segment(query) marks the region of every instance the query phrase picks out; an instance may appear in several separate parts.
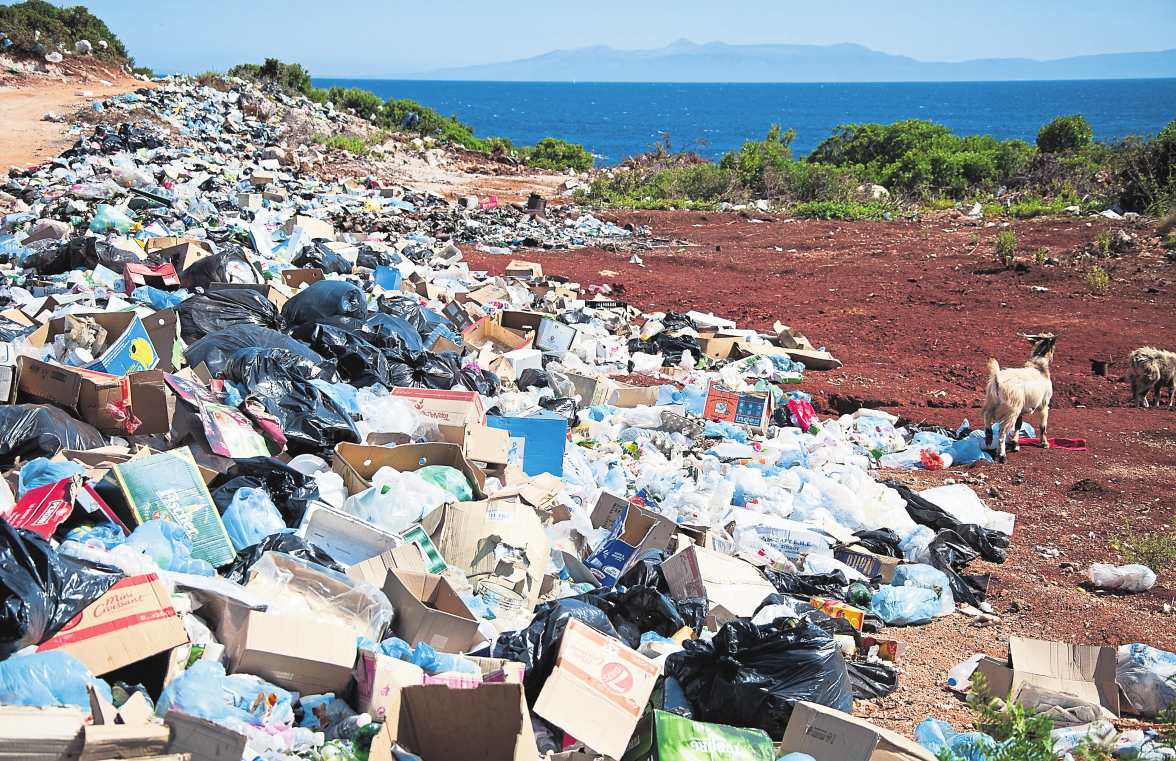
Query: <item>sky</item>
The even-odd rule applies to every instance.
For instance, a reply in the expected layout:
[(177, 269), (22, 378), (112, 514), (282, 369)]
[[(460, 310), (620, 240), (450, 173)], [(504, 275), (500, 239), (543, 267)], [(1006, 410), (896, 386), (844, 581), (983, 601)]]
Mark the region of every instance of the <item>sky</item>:
[(84, 4), (119, 36), (139, 64), (152, 67), (158, 73), (223, 71), (240, 62), (260, 62), (268, 56), (302, 64), (316, 77), (387, 78), (445, 68), (522, 59), (561, 49), (600, 45), (630, 50), (659, 48), (683, 37), (696, 43), (825, 45), (849, 42), (922, 61), (955, 62), (972, 59), (1018, 57), (1042, 60), (1105, 53), (1159, 51), (1176, 47), (1176, 3), (1172, 0), (1125, 0), (1109, 5), (1103, 0), (988, 0), (984, 2), (841, 0), (837, 3), (785, 0), (742, 0), (737, 3), (717, 3), (712, 0), (596, 0), (590, 3), (523, 2), (507, 4), (465, 0), (74, 0), (57, 5)]

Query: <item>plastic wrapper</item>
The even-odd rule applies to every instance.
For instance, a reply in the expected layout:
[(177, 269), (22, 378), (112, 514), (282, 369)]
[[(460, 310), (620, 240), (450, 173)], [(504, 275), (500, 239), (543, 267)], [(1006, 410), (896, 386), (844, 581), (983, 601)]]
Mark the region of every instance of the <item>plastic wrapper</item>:
[(290, 692), (254, 676), (242, 674), (227, 676), (224, 668), (219, 662), (211, 660), (198, 660), (182, 674), (171, 682), (163, 691), (156, 707), (156, 716), (163, 718), (171, 709), (223, 725), (234, 720), (263, 727), (294, 724), (293, 696)]
[(126, 236), (135, 222), (127, 214), (117, 207), (106, 204), (97, 204), (95, 216), (89, 226), (90, 231), (99, 234), (113, 231)]
[(402, 397), (394, 397), (373, 389), (365, 388), (358, 391), (357, 400), (365, 420), (372, 431), (388, 433), (402, 433), (410, 436), (420, 427), (421, 418), (412, 403)]
[(686, 696), (696, 708), (696, 719), (733, 726), (762, 729), (777, 741), (781, 740), (797, 701), (809, 701), (851, 714), (853, 696), (843, 654), (835, 641), (828, 633), (802, 620), (793, 627), (778, 629), (773, 626), (757, 626), (744, 620), (726, 623), (711, 641), (687, 641), (684, 652), (669, 655), (666, 662), (666, 674), (678, 680)]
[(258, 543), (270, 535), (288, 530), (283, 522), (282, 517), (264, 489), (239, 488), (235, 494), (232, 501), (221, 517), (235, 551), (239, 552)]
[(1145, 645), (1137, 643), (1119, 646), (1117, 653), (1117, 668), (1116, 681), (1134, 709), (1143, 716), (1149, 718), (1155, 717), (1176, 700), (1176, 654)]
[(60, 408), (44, 405), (20, 404), (16, 405), (0, 405), (0, 470), (6, 471), (13, 468), (17, 459), (30, 460), (39, 457), (51, 458), (63, 449), (86, 450), (104, 446), (103, 438), (94, 427), (71, 417)]
[(419, 642), (413, 650), (410, 661), (430, 674), (451, 673), (481, 674), (481, 668), (475, 663), (458, 655), (439, 653), (425, 642)]
[(932, 718), (927, 718), (916, 727), (915, 736), (919, 744), (938, 757), (944, 757), (961, 761), (985, 761), (997, 747), (996, 741), (990, 736), (980, 732), (956, 733), (949, 723)]
[(125, 545), (142, 553), (162, 570), (208, 576), (215, 575), (215, 569), (206, 561), (192, 558), (193, 542), (181, 526), (169, 520), (155, 519), (146, 522), (137, 527), (125, 541)]
[(903, 626), (928, 623), (941, 611), (941, 599), (933, 590), (906, 586), (883, 586), (873, 596), (869, 610), (890, 626)]
[(215, 332), (189, 346), (184, 353), (185, 360), (189, 366), (195, 367), (202, 363), (206, 365), (210, 373), (215, 376), (221, 374), (231, 357), (239, 351), (246, 348), (283, 349), (301, 356), (311, 365), (320, 366), (325, 359), (302, 344), (288, 336), (271, 329), (250, 325), (239, 325), (227, 329)]
[(268, 553), (277, 552), (298, 559), (308, 566), (314, 566), (337, 573), (345, 573), (345, 567), (339, 564), (325, 551), (295, 534), (287, 533), (269, 535), (258, 544), (238, 552), (233, 563), (224, 575), (225, 580), (244, 585), (250, 574), (251, 569)]
[(341, 442), (360, 443), (361, 438), (349, 415), (335, 400), (319, 391), (304, 374), (305, 358), (281, 349), (246, 349), (235, 353), (224, 368), (224, 377), (247, 388), (253, 400), (260, 402), (266, 412), (276, 418), (283, 434), (287, 439), (287, 449), (293, 454), (328, 454)]
[(328, 317), (345, 316), (363, 320), (368, 313), (363, 293), (358, 287), (345, 281), (324, 281), (316, 282), (301, 290), (286, 302), (281, 311), (282, 315), (290, 326), (296, 326)]
[(216, 254), (202, 257), (180, 273), (181, 286), (190, 291), (196, 288), (207, 289), (211, 283), (261, 284), (262, 277), (237, 246), (227, 248)]
[(51, 484), (78, 474), (84, 474), (84, 468), (79, 464), (72, 462), (53, 462), (43, 457), (39, 457), (23, 465), (19, 473), (18, 483), (17, 500), (21, 499), (30, 490)]
[(112, 698), (111, 689), (108, 683), (95, 677), (80, 660), (59, 650), (49, 650), (0, 661), (0, 705), (48, 706), (67, 705), (80, 707), (88, 716), (91, 704), (87, 687), (93, 685), (98, 695), (110, 702)]
[(389, 467), (381, 467), (372, 477), (372, 487), (347, 498), (342, 507), (343, 511), (392, 532), (401, 532), (424, 516), (424, 506), (418, 502), (410, 502), (402, 474)]
[(300, 697), (300, 705), (303, 712), (303, 717), (298, 726), (324, 733), (327, 740), (338, 738), (338, 729), (342, 723), (356, 714), (344, 700), (338, 699), (331, 693), (305, 696)]
[(41, 643), (52, 636), (84, 608), (103, 594), (123, 576), (111, 567), (92, 565), (61, 554), (53, 549), (46, 540), (31, 531), (13, 528), (5, 520), (0, 520), (0, 659), (24, 647)]
[(1096, 563), (1091, 566), (1088, 573), (1094, 585), (1100, 588), (1112, 589), (1124, 592), (1142, 592), (1150, 589), (1156, 584), (1157, 576), (1150, 568), (1141, 564), (1131, 564), (1117, 567), (1110, 564), (1100, 564)]
[(416, 472), (423, 480), (440, 488), (451, 494), (459, 501), (472, 501), (474, 497), (472, 488), (467, 478), (458, 470), (449, 466), (436, 465), (419, 468)]
[(215, 477), (209, 486), (214, 502), (222, 513), (227, 509), (236, 493), (240, 488), (263, 488), (277, 508), (287, 528), (296, 528), (300, 526), (308, 506), (319, 498), (317, 482), (311, 477), (291, 466), (269, 457), (237, 458), (226, 472)]
[(181, 325), (181, 336), (187, 344), (192, 344), (210, 334), (239, 325), (252, 325), (277, 331), (285, 330), (286, 324), (274, 303), (255, 291), (244, 289), (233, 289), (192, 296), (180, 303), (176, 310)]
[(248, 589), (270, 599), (270, 611), (298, 618), (338, 624), (353, 629), (357, 637), (363, 636), (378, 642), (393, 616), (393, 609), (383, 592), (371, 585), (350, 577), (281, 553), (268, 552), (251, 568), (247, 584)]

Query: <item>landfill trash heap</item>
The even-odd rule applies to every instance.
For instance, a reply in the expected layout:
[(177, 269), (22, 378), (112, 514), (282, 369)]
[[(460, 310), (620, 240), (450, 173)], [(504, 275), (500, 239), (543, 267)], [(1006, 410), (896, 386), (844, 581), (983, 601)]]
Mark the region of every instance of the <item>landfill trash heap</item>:
[[(470, 270), (458, 243), (510, 254), (518, 247), (597, 245), (649, 237), (573, 210), (464, 201), (366, 182), (322, 182), (284, 150), (268, 96), (250, 87), (223, 93), (170, 79), (156, 88), (98, 103), (105, 110), (151, 108), (162, 120), (89, 129), (68, 152), (30, 171), (13, 171), (4, 187), (16, 207), (3, 218), (0, 371), (0, 757), (103, 758), (190, 754), (190, 759), (387, 759), (694, 758), (701, 747), (738, 759), (930, 758), (963, 739), (931, 718), (918, 728), (921, 745), (851, 716), (853, 700), (882, 697), (896, 689), (905, 644), (896, 628), (952, 615), (979, 626), (996, 620), (985, 598), (989, 578), (965, 573), (972, 559), (1003, 563), (1016, 517), (988, 507), (967, 483), (916, 491), (885, 477), (885, 468), (935, 468), (987, 458), (977, 433), (912, 426), (872, 409), (821, 421), (800, 383), (842, 363), (787, 325), (762, 333), (690, 308), (644, 315), (607, 284), (577, 284), (512, 258), (501, 278)], [(1125, 712), (1154, 716), (1172, 702), (1176, 656), (1141, 645), (1081, 648), (1013, 638), (1008, 662), (973, 657), (948, 675), (958, 690), (976, 670), (1052, 716), (1059, 749), (1089, 737), (1125, 749), (1148, 741), (1106, 723)], [(1128, 590), (1148, 585), (1137, 571), (1106, 566), (1091, 572)], [(1048, 669), (1081, 662), (1099, 666), (1062, 679)]]

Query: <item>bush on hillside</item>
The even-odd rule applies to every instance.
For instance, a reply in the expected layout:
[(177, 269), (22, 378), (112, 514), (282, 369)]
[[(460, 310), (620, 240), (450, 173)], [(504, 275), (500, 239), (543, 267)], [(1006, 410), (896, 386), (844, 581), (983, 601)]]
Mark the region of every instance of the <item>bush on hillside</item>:
[(586, 172), (593, 168), (595, 163), (594, 157), (579, 144), (570, 144), (564, 140), (547, 137), (537, 143), (533, 150), (529, 152), (529, 166), (542, 169), (557, 170), (571, 168), (578, 172)]
[(1039, 149), (1047, 153), (1058, 153), (1081, 150), (1090, 146), (1093, 141), (1093, 130), (1089, 123), (1080, 115), (1066, 115), (1057, 117), (1048, 124), (1042, 126), (1038, 133), (1036, 142)]
[[(0, 29), (13, 43), (12, 48), (19, 52), (30, 54), (44, 52), (52, 52), (60, 46), (63, 52), (72, 54), (76, 41), (87, 40), (94, 46), (90, 55), (103, 60), (125, 59), (133, 65), (133, 60), (120, 40), (113, 34), (102, 20), (94, 16), (84, 7), (59, 8), (43, 0), (26, 0), (26, 2), (0, 7)], [(105, 50), (97, 44), (104, 40), (108, 46)]]

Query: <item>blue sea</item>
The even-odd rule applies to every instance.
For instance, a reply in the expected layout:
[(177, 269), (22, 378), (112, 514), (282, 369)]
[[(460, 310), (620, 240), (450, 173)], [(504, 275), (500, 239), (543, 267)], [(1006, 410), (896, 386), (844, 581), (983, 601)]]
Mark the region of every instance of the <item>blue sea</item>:
[(793, 154), (807, 154), (840, 124), (877, 122), (886, 124), (913, 117), (945, 124), (957, 134), (989, 134), (1000, 139), (1019, 138), (1032, 142), (1041, 126), (1060, 114), (1081, 113), (1092, 125), (1096, 140), (1157, 132), (1176, 117), (1176, 79), (1013, 82), (906, 83), (753, 84), (469, 82), (315, 79), (315, 87), (341, 86), (368, 89), (383, 98), (410, 98), (443, 114), (456, 116), (480, 137), (506, 136), (517, 144), (532, 145), (549, 135), (585, 145), (606, 166), (650, 149), (668, 135), (673, 150), (691, 148), (714, 160), (750, 139), (761, 139), (775, 122), (797, 130)]

